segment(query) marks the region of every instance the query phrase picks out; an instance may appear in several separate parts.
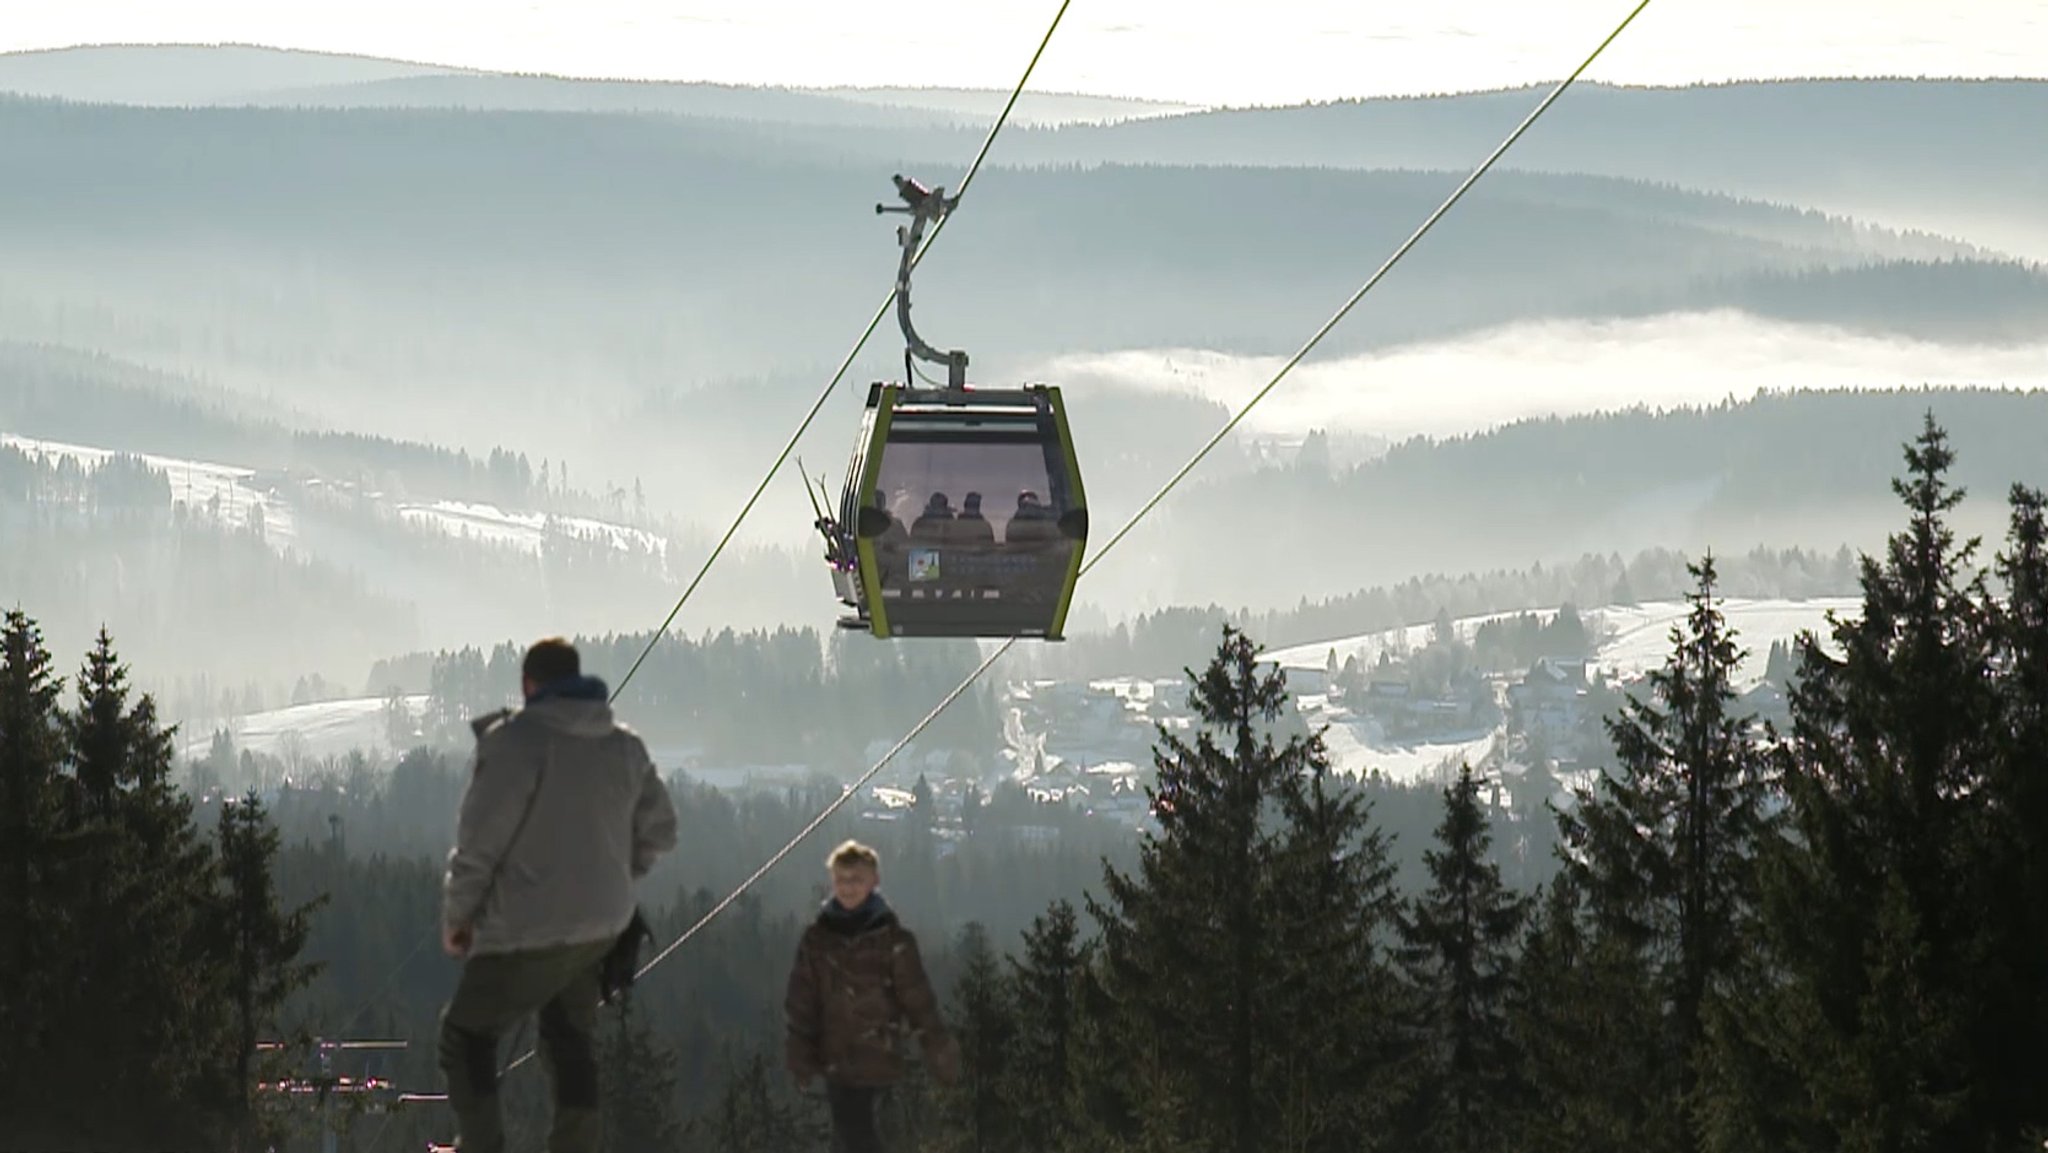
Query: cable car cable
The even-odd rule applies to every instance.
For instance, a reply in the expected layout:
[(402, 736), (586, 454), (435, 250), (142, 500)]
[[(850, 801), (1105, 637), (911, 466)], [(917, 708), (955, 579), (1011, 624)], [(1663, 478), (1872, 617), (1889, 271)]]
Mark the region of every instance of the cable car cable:
[[(615, 703), (715, 562), (840, 383), (853, 362), (898, 298), (897, 289), (893, 286), (863, 332), (789, 438), (775, 460), (657, 630), (650, 637), (644, 649), (613, 690), (610, 700)], [(1018, 82), (972, 160), (960, 185), (948, 200), (957, 201), (969, 188), (1033, 73), (1072, 0), (1062, 0)], [(951, 217), (949, 213), (940, 217), (930, 233), (925, 236), (908, 264), (911, 269), (916, 267)]]
[[(1314, 334), (1246, 404), (1082, 567), (1084, 575), (1104, 556), (1219, 444), (1419, 241), (1599, 57), (1648, 6), (1651, 0), (1641, 0), (1572, 73), (1560, 82), (1343, 305)], [(636, 972), (635, 980), (645, 975), (711, 922), (779, 862), (783, 860), (888, 764), (1007, 652), (1020, 639), (1014, 635), (1004, 641), (888, 751), (753, 874)], [(505, 1068), (507, 1074), (535, 1056), (538, 1050), (529, 1050)]]
[[(898, 299), (894, 285), (803, 418), (739, 512), (631, 666), (612, 691), (609, 701), (614, 704), (712, 567), (848, 371), (857, 356)], [(960, 200), (971, 185), (1012, 112), (1073, 0), (1062, 0), (1021, 75), (969, 165), (956, 190), (947, 199), (952, 202)], [(914, 270), (951, 218), (950, 212), (941, 216), (910, 257), (907, 267)], [(531, 1050), (506, 1070), (516, 1067), (534, 1054)], [(734, 896), (752, 885), (751, 877)], [(367, 1003), (350, 1020), (369, 1008)], [(730, 898), (717, 907), (721, 910), (730, 902)], [(409, 955), (399, 968), (412, 961)], [(948, 705), (958, 692), (946, 699)], [(381, 990), (371, 1001), (382, 997)]]

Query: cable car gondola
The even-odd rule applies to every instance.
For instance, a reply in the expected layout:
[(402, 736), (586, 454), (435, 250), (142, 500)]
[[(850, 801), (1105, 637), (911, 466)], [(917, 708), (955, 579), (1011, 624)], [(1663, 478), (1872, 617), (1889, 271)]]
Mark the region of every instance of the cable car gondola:
[(899, 175), (893, 178), (906, 207), (876, 206), (876, 212), (909, 212), (913, 223), (898, 230), (897, 318), (906, 338), (905, 382), (918, 378), (913, 357), (947, 366), (944, 387), (875, 382), (870, 388), (836, 518), (818, 513), (836, 593), (851, 611), (838, 624), (880, 637), (1029, 637), (1060, 640), (1086, 543), (1088, 520), (1082, 480), (1059, 388), (1040, 384), (1004, 389), (973, 389), (966, 382), (967, 356), (963, 351), (939, 352), (920, 339), (909, 319), (909, 274), (926, 226), (958, 203)]

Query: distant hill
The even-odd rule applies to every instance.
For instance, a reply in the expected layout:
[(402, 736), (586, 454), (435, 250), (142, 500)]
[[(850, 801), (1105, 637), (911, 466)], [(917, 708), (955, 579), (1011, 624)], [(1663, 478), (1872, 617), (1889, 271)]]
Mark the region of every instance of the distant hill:
[[(10, 177), (0, 183), (0, 235), (10, 274), (0, 281), (0, 339), (94, 350), (182, 374), (313, 423), (482, 451), (500, 445), (575, 463), (595, 483), (646, 480), (658, 505), (703, 525), (723, 522), (888, 290), (895, 266), (894, 221), (872, 214), (893, 170), (791, 141), (772, 127), (690, 117), (385, 109), (156, 109), (0, 98)], [(1455, 184), (1458, 173), (1116, 165), (1087, 170), (989, 168), (915, 281), (916, 318), (928, 340), (972, 352), (977, 380), (1003, 380), (1062, 355), (1179, 347), (1271, 356), (1290, 353)], [(1986, 260), (1968, 245), (1880, 230), (1810, 212), (1610, 178), (1506, 171), (1482, 183), (1318, 351), (1319, 359), (1484, 331), (1521, 318), (1641, 315), (1644, 310), (1737, 307), (1813, 323), (1962, 340), (2039, 337), (2040, 273)], [(1146, 401), (1126, 423), (1089, 424), (1096, 444), (1134, 444), (1125, 477), (1099, 491), (1150, 487), (1190, 448), (1148, 434), (1170, 401)], [(866, 380), (901, 375), (900, 338), (886, 319), (814, 432), (839, 460)], [(1222, 417), (1198, 404), (1174, 412), (1194, 426)]]
[[(2017, 255), (2048, 261), (2048, 228), (2035, 209), (2048, 199), (2048, 154), (2039, 145), (2039, 126), (2048, 122), (2048, 80), (1813, 79), (1651, 88), (1581, 81), (1502, 162), (1507, 169), (1611, 175), (1871, 217), (1902, 227), (1966, 236)], [(132, 104), (391, 107), (658, 113), (723, 118), (773, 128), (788, 143), (882, 168), (906, 164), (955, 166), (974, 149), (1007, 91), (893, 88), (794, 89), (522, 76), (337, 55), (236, 46), (110, 46), (0, 55), (0, 92)], [(1531, 109), (1543, 89), (1534, 88), (1250, 109), (1194, 109), (1171, 104), (1027, 91), (990, 162), (1000, 165), (1147, 164), (1467, 170)]]
[[(319, 366), (417, 395), (407, 377), (512, 379), (554, 365), (599, 367), (612, 388), (831, 364), (851, 324), (885, 294), (894, 270), (893, 222), (872, 216), (888, 172), (730, 122), (561, 114), (378, 110), (136, 109), (0, 100), (13, 177), (0, 186), (0, 228), (19, 276), (0, 286), (0, 336), (78, 344), (199, 369), (236, 361), (276, 378)], [(1287, 350), (1393, 248), (1456, 180), (1455, 173), (1116, 166), (1081, 172), (989, 169), (917, 280), (919, 316), (931, 340), (967, 346), (988, 369), (1053, 352), (1178, 344), (1266, 354)], [(1810, 213), (1604, 178), (1507, 173), (1482, 184), (1333, 340), (1330, 352), (1451, 334), (1622, 294), (1682, 293), (1691, 281), (1894, 260), (1973, 256), (1967, 245), (1873, 230)]]
[(369, 84), (410, 77), (462, 75), (466, 70), (352, 55), (277, 49), (246, 45), (142, 45), (137, 44), (0, 53), (0, 91), (83, 102), (166, 105), (236, 104), (280, 88)]
[[(671, 114), (835, 128), (859, 127), (893, 130), (971, 125), (980, 130), (993, 120), (1010, 94), (1006, 91), (936, 88), (788, 88), (688, 82), (589, 79), (435, 66), (351, 55), (237, 45), (114, 45), (0, 54), (0, 92), (84, 102), (158, 106), (377, 108), (422, 108)], [(1101, 122), (1190, 110), (1187, 105), (1060, 93), (1026, 92), (1012, 113), (1012, 124), (1048, 126), (1071, 122)]]
[[(1139, 117), (1198, 111), (1199, 106), (1123, 98), (1026, 90), (1011, 113), (1010, 122), (1019, 125), (1040, 125), (1079, 122), (1108, 123)], [(986, 89), (877, 87), (837, 87), (811, 90), (852, 102), (870, 103), (887, 107), (925, 108), (992, 121), (1009, 98), (1010, 92)]]
[[(2048, 201), (2048, 150), (2041, 147), (2042, 125), (2048, 123), (2048, 80), (1806, 80), (1663, 88), (1576, 84), (1500, 163), (1520, 170), (1600, 174), (1805, 205), (1960, 235), (2037, 259), (2048, 259), (2048, 228), (2038, 208)], [(1380, 99), (1275, 109), (1205, 111), (1107, 126), (1073, 126), (1021, 133), (1005, 143), (1006, 162), (1099, 162), (1377, 168), (1470, 168), (1535, 106), (1539, 88), (1425, 98)]]
[[(1271, 469), (1218, 481), (1191, 481), (1101, 567), (1120, 582), (1146, 572), (1164, 602), (1283, 605), (1430, 572), (1470, 572), (1656, 547), (1739, 552), (1758, 546), (1875, 549), (1903, 523), (1904, 512), (1888, 483), (1903, 472), (1902, 445), (1917, 435), (1928, 410), (1947, 429), (1958, 460), (1950, 479), (1970, 492), (1956, 523), (1960, 533), (1983, 533), (1991, 550), (2002, 539), (2010, 484), (2048, 487), (2048, 390), (1934, 387), (1859, 391), (1799, 391), (1709, 406), (1519, 421), (1491, 432), (1441, 440), (1417, 438), (1354, 470)], [(1194, 541), (1209, 544), (1193, 565)]]

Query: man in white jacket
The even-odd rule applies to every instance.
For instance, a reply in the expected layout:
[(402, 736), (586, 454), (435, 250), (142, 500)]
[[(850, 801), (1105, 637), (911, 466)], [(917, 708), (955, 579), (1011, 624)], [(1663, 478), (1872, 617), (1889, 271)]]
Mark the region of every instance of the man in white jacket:
[(601, 997), (599, 965), (635, 915), (634, 882), (677, 842), (677, 817), (670, 797), (640, 737), (614, 720), (603, 681), (581, 675), (579, 654), (567, 641), (552, 637), (529, 648), (522, 667), (523, 709), (502, 711), (471, 722), (478, 739), (473, 775), (462, 803), (456, 839), (444, 881), (442, 928), (445, 951), (465, 961), (457, 989), (443, 1012), (438, 1052), (464, 1153), (503, 1153), (505, 1143), (496, 1088), (498, 1039), (509, 1026), (538, 1011), (541, 1055), (553, 1087), (552, 1153), (597, 1153), (600, 1142), (599, 1094), (594, 1032)]

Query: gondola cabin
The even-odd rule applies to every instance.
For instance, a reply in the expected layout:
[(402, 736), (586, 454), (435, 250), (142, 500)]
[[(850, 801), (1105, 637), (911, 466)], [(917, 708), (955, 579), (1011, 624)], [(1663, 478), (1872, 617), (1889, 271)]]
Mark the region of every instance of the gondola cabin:
[(1082, 481), (1059, 389), (1043, 385), (1003, 390), (906, 388), (892, 383), (872, 385), (839, 509), (832, 559), (836, 592), (853, 613), (839, 623), (882, 637), (1010, 637), (1060, 640), (1085, 548), (1088, 520)]

